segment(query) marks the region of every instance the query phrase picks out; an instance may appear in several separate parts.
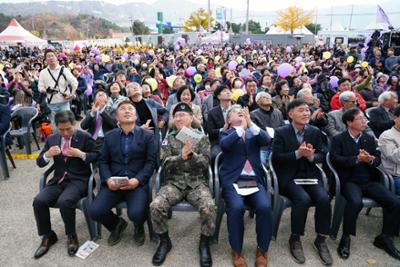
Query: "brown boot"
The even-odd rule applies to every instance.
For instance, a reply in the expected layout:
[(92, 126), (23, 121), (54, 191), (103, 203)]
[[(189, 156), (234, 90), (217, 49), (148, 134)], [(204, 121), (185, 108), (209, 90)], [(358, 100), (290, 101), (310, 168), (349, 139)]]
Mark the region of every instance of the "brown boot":
[(268, 257), (267, 252), (263, 252), (257, 245), (256, 253), (256, 257), (255, 266), (258, 267), (267, 267), (268, 265)]
[(232, 259), (234, 267), (247, 267), (247, 264), (245, 260), (244, 256), (242, 252), (238, 253), (232, 250)]

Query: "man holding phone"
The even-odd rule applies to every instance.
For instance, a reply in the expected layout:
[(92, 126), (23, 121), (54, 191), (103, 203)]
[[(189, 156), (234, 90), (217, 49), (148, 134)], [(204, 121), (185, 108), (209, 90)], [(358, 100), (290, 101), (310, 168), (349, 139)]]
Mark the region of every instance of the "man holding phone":
[(89, 132), (94, 140), (95, 140), (97, 145), (101, 149), (104, 141), (104, 137), (107, 132), (113, 129), (117, 126), (115, 118), (111, 115), (112, 113), (112, 108), (106, 105), (108, 101), (108, 96), (104, 90), (97, 90), (94, 97), (95, 101), (91, 109), (84, 118), (81, 123), (81, 128)]
[[(139, 246), (143, 245), (145, 238), (143, 225), (147, 218), (148, 210), (148, 182), (154, 171), (156, 164), (156, 144), (152, 133), (137, 126), (136, 121), (137, 117), (136, 110), (131, 101), (125, 100), (118, 104), (116, 112), (116, 118), (120, 128), (113, 129), (105, 135), (102, 152), (99, 163), (101, 186), (100, 191), (91, 207), (89, 209), (90, 214), (93, 219), (102, 223), (111, 233), (108, 239), (108, 244), (111, 246), (116, 245), (121, 239), (121, 235), (127, 226), (127, 222), (123, 218), (119, 217), (111, 211), (114, 206), (123, 201), (127, 202), (127, 211), (129, 219), (133, 221), (135, 226), (134, 239), (135, 243)], [(126, 182), (117, 183), (118, 178), (114, 179), (114, 177), (128, 177)]]

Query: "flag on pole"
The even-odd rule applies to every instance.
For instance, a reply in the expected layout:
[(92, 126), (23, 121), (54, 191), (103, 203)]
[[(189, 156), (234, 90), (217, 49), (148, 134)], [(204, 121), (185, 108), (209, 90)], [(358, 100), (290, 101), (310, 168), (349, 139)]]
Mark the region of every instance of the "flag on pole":
[(376, 21), (377, 25), (382, 24), (386, 24), (390, 26), (392, 26), (387, 15), (384, 10), (383, 10), (381, 6), (377, 5), (377, 12)]

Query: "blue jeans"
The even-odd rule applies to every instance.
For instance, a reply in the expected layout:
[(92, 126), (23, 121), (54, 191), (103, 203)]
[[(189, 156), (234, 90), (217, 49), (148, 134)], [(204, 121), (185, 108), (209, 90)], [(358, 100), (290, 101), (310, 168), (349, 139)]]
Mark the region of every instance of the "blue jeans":
[(55, 114), (61, 111), (70, 110), (70, 105), (69, 101), (60, 103), (52, 104), (48, 104), (49, 109), (51, 110), (49, 117), (51, 124), (53, 132), (54, 133), (58, 132), (57, 131), (57, 128), (55, 124)]
[(395, 189), (395, 193), (396, 195), (400, 195), (400, 176), (393, 176)]

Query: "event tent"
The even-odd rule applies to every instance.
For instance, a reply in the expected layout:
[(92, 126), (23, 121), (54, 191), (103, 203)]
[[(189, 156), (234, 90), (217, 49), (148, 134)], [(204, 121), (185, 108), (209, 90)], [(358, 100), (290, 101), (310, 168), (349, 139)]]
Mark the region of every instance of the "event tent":
[(14, 17), (10, 22), (8, 26), (4, 31), (0, 33), (0, 45), (15, 45), (19, 43), (20, 43), (27, 46), (36, 46), (43, 45), (43, 46), (47, 44), (47, 41), (42, 39), (35, 36), (31, 33), (23, 28), (17, 21)]

